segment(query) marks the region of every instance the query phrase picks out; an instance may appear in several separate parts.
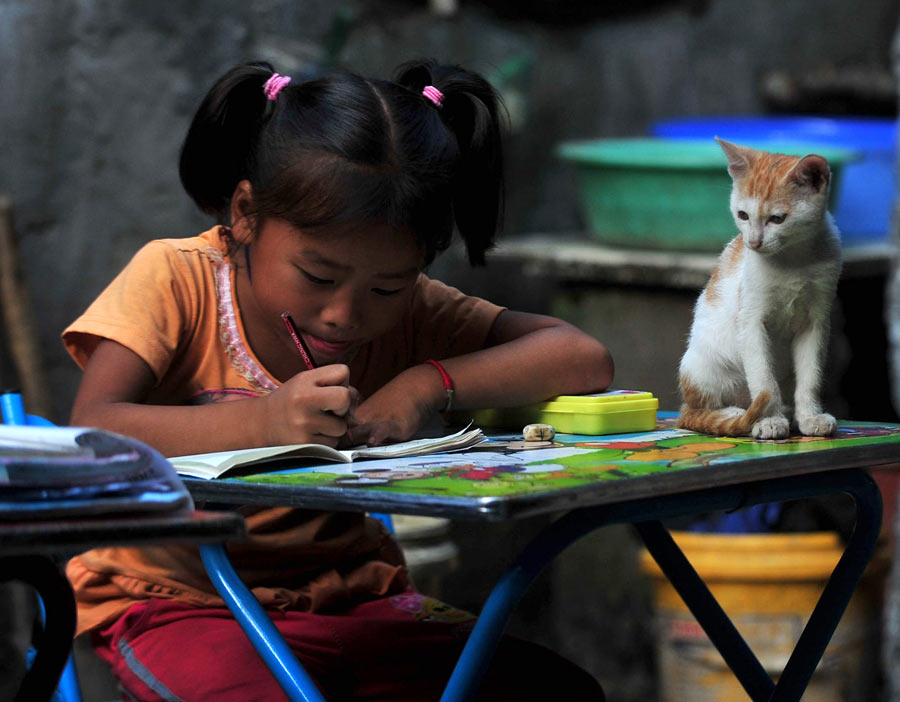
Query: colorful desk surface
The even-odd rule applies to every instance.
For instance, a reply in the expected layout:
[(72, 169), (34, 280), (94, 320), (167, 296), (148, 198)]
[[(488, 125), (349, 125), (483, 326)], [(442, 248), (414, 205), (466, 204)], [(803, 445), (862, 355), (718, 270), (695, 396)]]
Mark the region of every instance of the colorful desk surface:
[(484, 443), (468, 451), (398, 459), (361, 461), (348, 464), (334, 463), (300, 464), (260, 474), (211, 481), (184, 479), (195, 499), (217, 502), (294, 506), (307, 508), (402, 513), (497, 521), (589, 505), (609, 504), (706, 488), (845, 468), (871, 467), (900, 461), (900, 425), (842, 421), (837, 435), (829, 438), (797, 437), (776, 441), (713, 437), (675, 428), (673, 418), (665, 418), (650, 432), (611, 436), (558, 435), (553, 443), (533, 447), (514, 435), (493, 435)]

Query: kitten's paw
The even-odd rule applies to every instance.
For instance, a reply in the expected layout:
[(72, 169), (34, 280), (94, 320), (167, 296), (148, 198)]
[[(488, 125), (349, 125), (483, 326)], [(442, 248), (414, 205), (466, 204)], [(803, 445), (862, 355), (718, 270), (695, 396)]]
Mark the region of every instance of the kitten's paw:
[(803, 435), (810, 436), (826, 436), (833, 435), (837, 429), (837, 423), (835, 419), (832, 415), (825, 413), (820, 414), (811, 415), (798, 418), (798, 428)]
[(782, 416), (764, 417), (752, 426), (752, 436), (756, 439), (783, 439), (788, 437), (790, 433), (790, 425), (788, 419)]

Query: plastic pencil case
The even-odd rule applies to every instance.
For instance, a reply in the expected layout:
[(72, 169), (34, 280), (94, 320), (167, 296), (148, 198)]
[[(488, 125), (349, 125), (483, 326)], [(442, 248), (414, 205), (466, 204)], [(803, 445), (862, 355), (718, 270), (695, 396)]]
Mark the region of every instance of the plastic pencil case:
[(480, 426), (485, 427), (521, 429), (525, 425), (533, 423), (544, 423), (552, 425), (558, 433), (597, 435), (639, 432), (653, 430), (657, 422), (658, 399), (649, 392), (621, 390), (587, 395), (561, 395), (540, 403), (522, 407), (479, 410), (467, 416)]

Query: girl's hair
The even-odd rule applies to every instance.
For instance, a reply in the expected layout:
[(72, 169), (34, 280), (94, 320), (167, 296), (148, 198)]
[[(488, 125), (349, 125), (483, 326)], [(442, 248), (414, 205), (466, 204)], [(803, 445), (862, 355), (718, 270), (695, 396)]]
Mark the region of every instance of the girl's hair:
[[(412, 233), (424, 250), (426, 264), (450, 245), (455, 225), (464, 241), (471, 264), (483, 264), (485, 251), (491, 248), (502, 217), (503, 199), (500, 105), (496, 92), (484, 78), (460, 67), (441, 65), (430, 59), (401, 65), (394, 81), (367, 79), (351, 73), (339, 73), (285, 86), (273, 101), (267, 98), (262, 85), (273, 75), (273, 66), (262, 61), (234, 67), (218, 80), (202, 102), (190, 126), (180, 155), (180, 176), (185, 189), (203, 211), (224, 219), (237, 184), (246, 178), (253, 187), (253, 213), (257, 226), (268, 217), (284, 219), (298, 228), (357, 226), (377, 220)], [(427, 85), (435, 86), (444, 96), (440, 107), (422, 93)]]

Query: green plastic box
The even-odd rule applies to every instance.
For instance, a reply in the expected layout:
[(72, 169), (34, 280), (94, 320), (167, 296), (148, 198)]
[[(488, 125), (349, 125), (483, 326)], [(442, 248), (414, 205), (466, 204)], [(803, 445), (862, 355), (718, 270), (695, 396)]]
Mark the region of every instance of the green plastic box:
[(480, 427), (513, 429), (520, 431), (526, 424), (543, 423), (552, 425), (558, 433), (596, 435), (640, 432), (655, 429), (657, 421), (658, 400), (651, 392), (624, 390), (615, 390), (602, 393), (583, 395), (561, 395), (537, 404), (516, 408), (484, 409), (464, 416), (456, 415), (456, 420), (473, 419)]
[[(629, 138), (563, 142), (557, 148), (557, 156), (575, 165), (584, 219), (591, 235), (602, 244), (625, 247), (675, 250), (720, 251), (738, 232), (728, 206), (732, 182), (727, 170), (727, 160), (719, 144), (712, 139)], [(831, 200), (833, 206), (840, 183), (840, 173), (843, 165), (860, 157), (857, 151), (812, 142), (754, 141), (741, 144), (763, 150), (800, 156), (815, 153), (827, 158), (832, 171)]]

